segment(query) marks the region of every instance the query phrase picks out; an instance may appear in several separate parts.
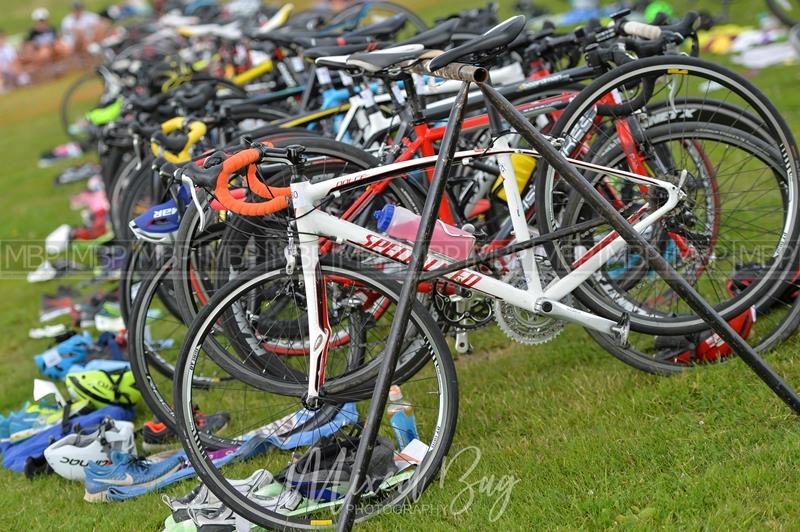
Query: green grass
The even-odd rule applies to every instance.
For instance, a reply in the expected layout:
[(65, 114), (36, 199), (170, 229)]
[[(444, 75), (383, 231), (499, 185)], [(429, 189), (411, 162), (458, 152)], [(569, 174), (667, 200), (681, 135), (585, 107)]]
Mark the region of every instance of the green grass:
[[(557, 341), (531, 349), (511, 343), (494, 328), (474, 335), (475, 353), (458, 360), (462, 407), (456, 439), (442, 483), (433, 484), (418, 504), (401, 514), (383, 516), (369, 522), (368, 529), (498, 530), (631, 528), (636, 530), (671, 529), (794, 529), (799, 521), (800, 427), (797, 420), (740, 361), (668, 379), (648, 376), (620, 364), (594, 345), (579, 328), (568, 327)], [(40, 170), (35, 166), (39, 153), (64, 140), (58, 124), (58, 101), (70, 79), (63, 79), (48, 85), (22, 90), (0, 97), (0, 188), (3, 192), (3, 213), (0, 240), (42, 240), (57, 224), (78, 222), (79, 216), (68, 209), (68, 195), (82, 186), (54, 190), (51, 182), (58, 169)], [(92, 505), (82, 502), (82, 485), (52, 477), (29, 482), (19, 475), (0, 470), (0, 530), (155, 530), (168, 513), (155, 493), (127, 503)], [(0, 280), (4, 308), (0, 320), (0, 412), (15, 408), (30, 396), (32, 379), (38, 376), (31, 357), (45, 349), (45, 343), (27, 339), (27, 329), (35, 324), (40, 294), (56, 285), (32, 286), (21, 280)], [(791, 65), (760, 72), (752, 80), (773, 99), (797, 135), (800, 124), (799, 70)], [(795, 337), (768, 358), (790, 383), (800, 384), (800, 365), (797, 360), (798, 341)], [(4, 25), (22, 30), (29, 4), (15, 1), (6, 11)], [(172, 494), (188, 491), (190, 483), (181, 484), (166, 492)], [(474, 449), (480, 450), (480, 459), (473, 469)], [(497, 515), (497, 522), (487, 523), (487, 517)]]

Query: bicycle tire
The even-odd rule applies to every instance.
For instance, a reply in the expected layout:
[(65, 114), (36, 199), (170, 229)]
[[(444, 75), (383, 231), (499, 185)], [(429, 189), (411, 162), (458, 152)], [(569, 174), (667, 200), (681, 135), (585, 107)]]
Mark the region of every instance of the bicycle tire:
[[(723, 86), (735, 91), (751, 104), (751, 111), (775, 134), (771, 142), (779, 148), (784, 161), (789, 198), (788, 205), (793, 205), (797, 200), (798, 185), (797, 168), (797, 149), (792, 135), (785, 122), (769, 100), (746, 80), (722, 67), (695, 58), (666, 56), (638, 60), (603, 75), (586, 88), (570, 105), (552, 133), (556, 137), (562, 136), (594, 103), (600, 95), (607, 94), (613, 87), (648, 76), (653, 77), (671, 72), (681, 75), (695, 74), (704, 79), (713, 80)], [(652, 334), (683, 334), (702, 331), (708, 326), (698, 317), (649, 319), (643, 316), (631, 315), (631, 329), (637, 332)], [(552, 207), (552, 169), (543, 160), (537, 178), (537, 218), (540, 234), (544, 235), (552, 231), (555, 218)], [(776, 254), (780, 255), (771, 268), (771, 276), (785, 277), (789, 264), (794, 262), (797, 251), (797, 240), (798, 232), (797, 213), (790, 209), (786, 214), (786, 221)], [(620, 319), (621, 313), (617, 308), (596, 298), (585, 286), (579, 286), (573, 294), (595, 312), (611, 319)], [(730, 319), (752, 305), (757, 294), (753, 291), (746, 297), (739, 297), (732, 304), (724, 305), (717, 309), (725, 319)], [(569, 268), (554, 243), (547, 243), (545, 247), (554, 266), (562, 274)]]
[[(247, 289), (248, 284), (229, 285), (217, 293), (209, 304), (198, 315), (187, 334), (187, 340), (182, 347), (177, 370), (179, 385), (175, 387), (175, 404), (182, 442), (189, 458), (204, 484), (231, 509), (257, 525), (282, 529), (306, 529), (330, 526), (332, 522), (306, 521), (272, 512), (249, 500), (232, 488), (225, 476), (211, 461), (204, 448), (191, 414), (192, 396), (190, 387), (186, 385), (191, 379), (203, 341), (228, 302)], [(457, 419), (458, 398), (455, 368), (444, 338), (432, 318), (419, 302), (415, 302), (411, 321), (428, 340), (441, 396), (437, 417), (437, 436), (431, 443), (431, 451), (422, 462), (415, 477), (389, 500), (370, 506), (356, 517), (359, 522), (381, 510), (411, 501), (418, 497), (435, 477), (451, 444)], [(400, 288), (398, 284), (372, 278), (366, 273), (325, 265), (320, 272), (355, 279), (390, 297), (395, 297)], [(286, 274), (283, 268), (272, 271), (264, 270), (262, 278)], [(365, 399), (371, 397), (372, 390), (364, 390)], [(186, 405), (190, 411), (187, 418)]]

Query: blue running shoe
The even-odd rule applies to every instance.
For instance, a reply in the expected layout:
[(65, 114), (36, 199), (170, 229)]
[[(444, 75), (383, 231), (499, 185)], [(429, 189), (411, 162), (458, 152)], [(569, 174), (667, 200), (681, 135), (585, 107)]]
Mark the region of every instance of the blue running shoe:
[(161, 461), (156, 462), (138, 458), (127, 453), (112, 450), (111, 455), (112, 466), (101, 466), (91, 462), (85, 469), (85, 491), (84, 500), (88, 502), (102, 502), (107, 501), (107, 490), (112, 487), (128, 486), (149, 487), (186, 466), (185, 456), (181, 453), (169, 457)]
[(41, 416), (43, 422), (53, 416), (59, 421), (61, 412), (60, 408), (43, 401), (42, 402), (33, 404), (26, 402), (20, 410), (11, 412), (5, 417), (0, 416), (0, 442), (17, 441), (24, 439), (22, 433), (33, 427), (40, 425), (37, 421)]

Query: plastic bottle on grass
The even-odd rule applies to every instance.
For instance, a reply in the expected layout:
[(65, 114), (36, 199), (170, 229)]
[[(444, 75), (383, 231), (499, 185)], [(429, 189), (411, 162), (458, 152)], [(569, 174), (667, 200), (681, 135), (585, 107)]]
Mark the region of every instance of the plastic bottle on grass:
[(400, 450), (404, 449), (411, 441), (418, 438), (415, 415), (412, 407), (410, 403), (404, 399), (400, 387), (396, 385), (391, 385), (389, 392), (389, 402), (387, 408), (387, 414), (391, 426), (395, 434), (398, 446)]

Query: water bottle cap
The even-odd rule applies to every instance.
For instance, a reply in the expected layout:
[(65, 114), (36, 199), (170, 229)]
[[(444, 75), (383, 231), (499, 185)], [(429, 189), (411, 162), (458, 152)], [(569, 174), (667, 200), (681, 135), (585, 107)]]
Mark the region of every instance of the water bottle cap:
[(374, 217), (377, 221), (377, 229), (381, 232), (385, 232), (388, 228), (391, 222), (394, 215), (395, 209), (395, 205), (391, 204), (386, 204), (383, 209), (375, 211), (373, 214)]
[(388, 396), (390, 401), (395, 402), (400, 400), (403, 398), (402, 393), (400, 387), (396, 385), (392, 385), (389, 390), (389, 394)]

